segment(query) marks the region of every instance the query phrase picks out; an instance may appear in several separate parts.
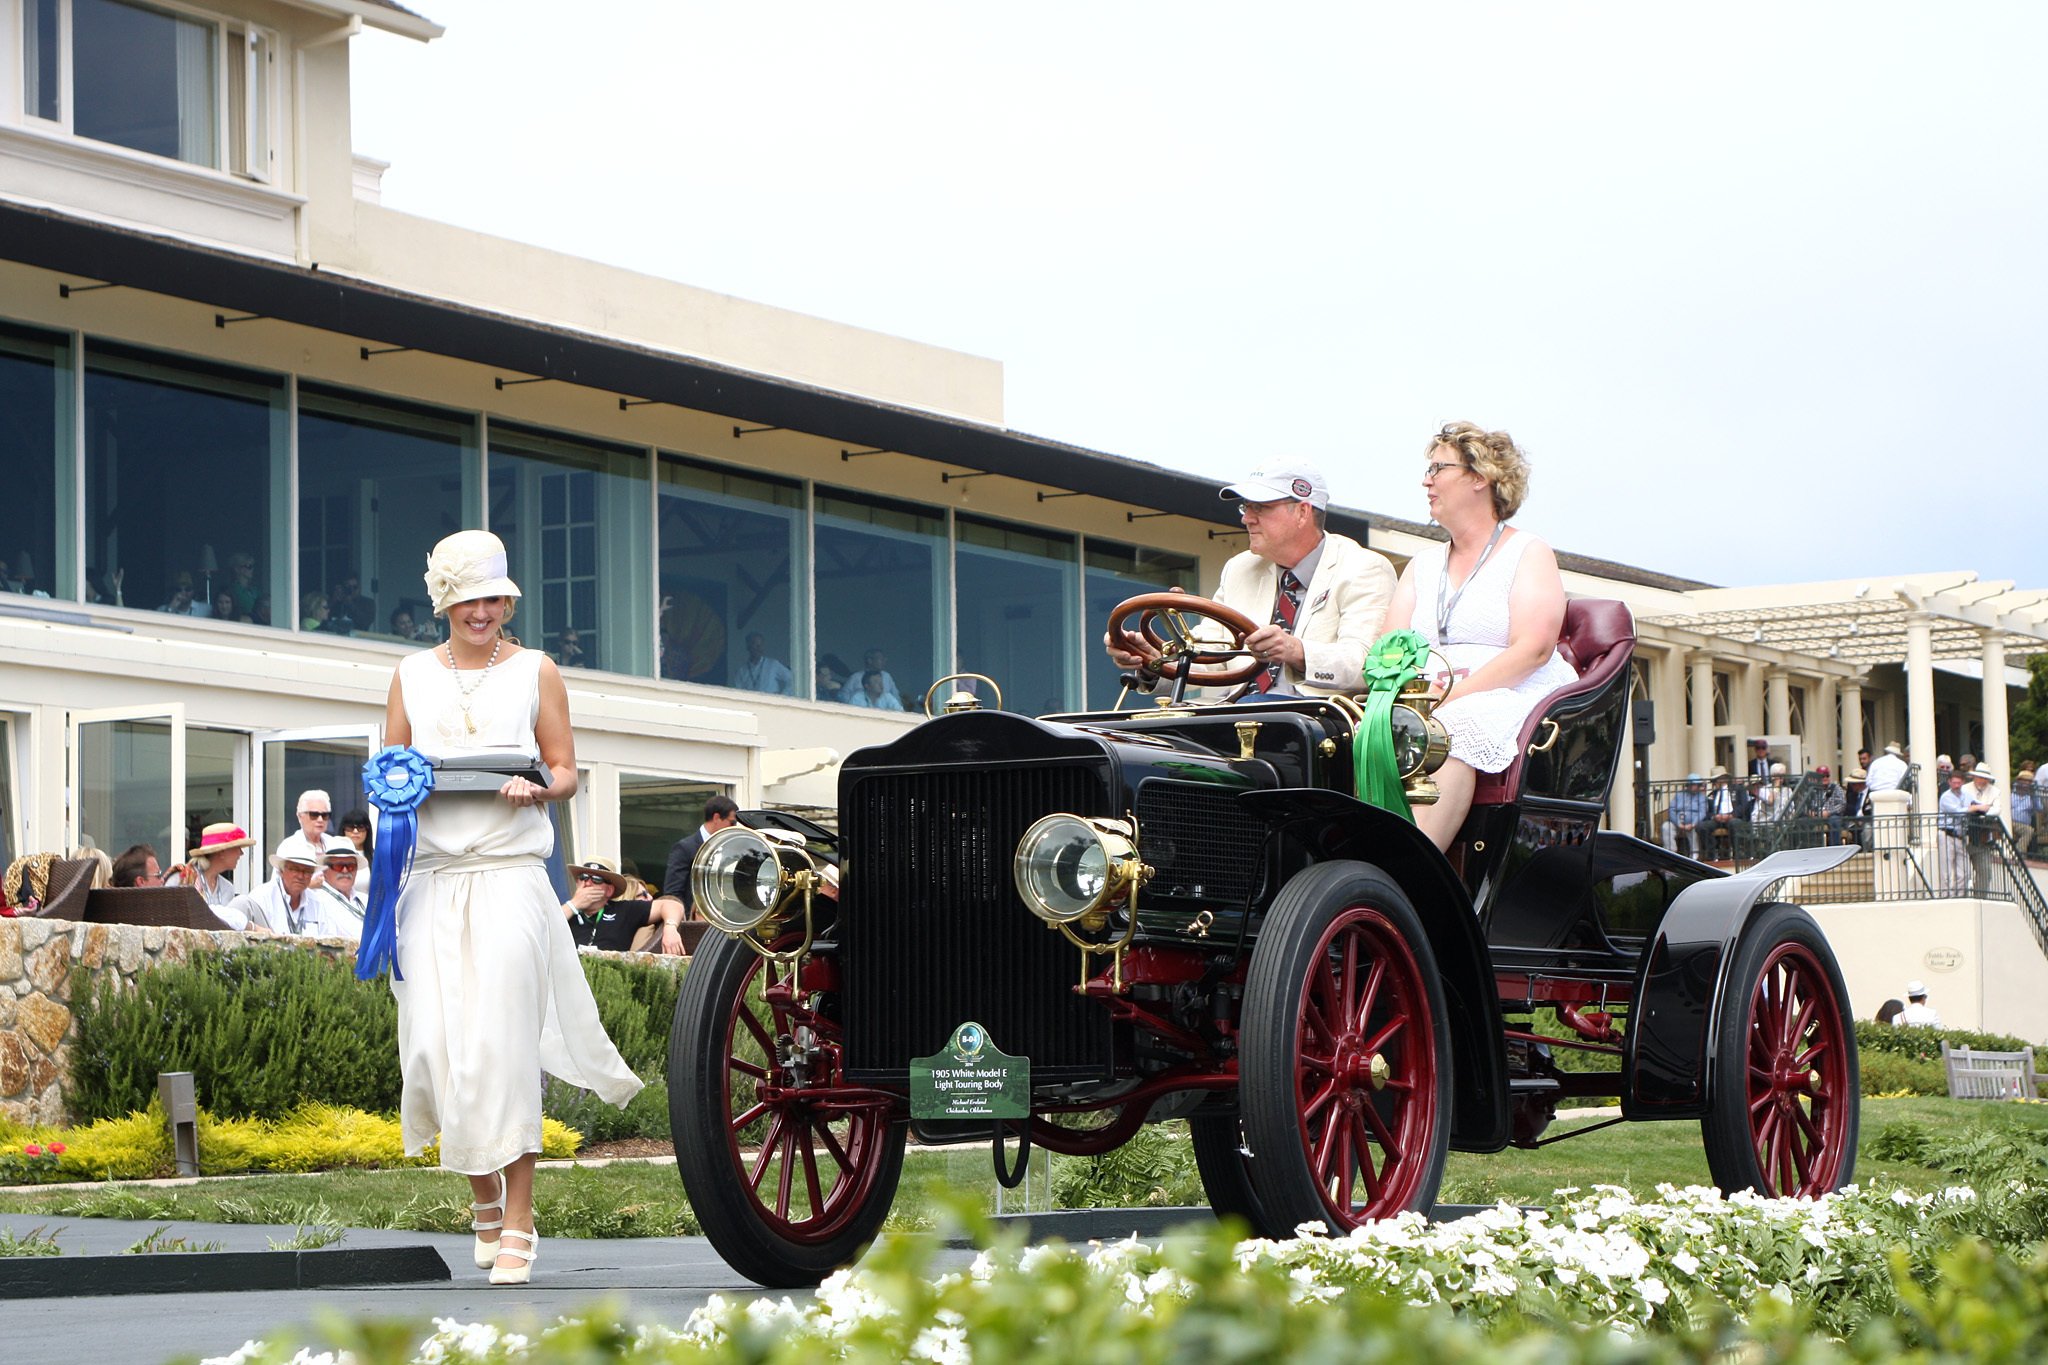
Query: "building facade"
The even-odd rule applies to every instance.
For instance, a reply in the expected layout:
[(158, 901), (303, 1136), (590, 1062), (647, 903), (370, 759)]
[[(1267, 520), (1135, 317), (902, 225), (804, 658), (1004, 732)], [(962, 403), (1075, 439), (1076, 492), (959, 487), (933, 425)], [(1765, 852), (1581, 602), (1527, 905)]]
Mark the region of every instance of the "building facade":
[[(378, 744), (392, 666), (435, 632), (419, 576), (428, 547), (451, 530), (482, 525), (503, 537), (524, 596), (511, 629), (565, 667), (586, 783), (560, 820), (569, 856), (623, 856), (651, 875), (710, 795), (828, 812), (838, 756), (914, 724), (929, 686), (956, 670), (990, 675), (1008, 708), (1037, 714), (1111, 705), (1119, 687), (1097, 643), (1110, 606), (1136, 591), (1209, 588), (1245, 539), (1213, 482), (1007, 430), (999, 363), (775, 309), (398, 213), (380, 204), (381, 165), (349, 146), (349, 43), (367, 24), (427, 42), (439, 28), (382, 0), (229, 0), (203, 5), (106, 0), (0, 0), (0, 628), (0, 852), (149, 841), (175, 860), (205, 824), (230, 819), (274, 844), (301, 789), (324, 786), (345, 811), (362, 761)], [(1807, 765), (1898, 737), (1997, 752), (2010, 653), (2035, 647), (2034, 598), (1991, 598), (1970, 574), (1918, 575), (1879, 586), (1866, 613), (1848, 585), (1729, 590), (1574, 555), (1560, 546), (1570, 592), (1627, 600), (1641, 623), (1640, 691), (1657, 705), (1643, 782), (1735, 762), (1743, 738), (1764, 734)], [(1433, 528), (1339, 507), (1331, 524), (1404, 564)], [(1967, 636), (1991, 685), (1929, 672)], [(1841, 634), (1853, 615), (1874, 633), (1845, 651)], [(1616, 824), (1633, 821), (1633, 782), (1616, 794)]]

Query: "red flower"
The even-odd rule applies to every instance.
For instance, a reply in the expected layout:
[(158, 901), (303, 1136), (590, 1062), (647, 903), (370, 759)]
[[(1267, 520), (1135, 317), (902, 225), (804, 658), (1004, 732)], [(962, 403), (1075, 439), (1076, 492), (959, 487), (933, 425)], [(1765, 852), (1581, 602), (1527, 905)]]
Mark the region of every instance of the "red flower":
[(25, 1156), (34, 1157), (42, 1154), (41, 1148), (35, 1144), (28, 1144), (24, 1146), (23, 1151)]
[(48, 1145), (48, 1152), (53, 1155), (59, 1155), (64, 1153), (67, 1149), (65, 1145), (60, 1142), (53, 1142)]

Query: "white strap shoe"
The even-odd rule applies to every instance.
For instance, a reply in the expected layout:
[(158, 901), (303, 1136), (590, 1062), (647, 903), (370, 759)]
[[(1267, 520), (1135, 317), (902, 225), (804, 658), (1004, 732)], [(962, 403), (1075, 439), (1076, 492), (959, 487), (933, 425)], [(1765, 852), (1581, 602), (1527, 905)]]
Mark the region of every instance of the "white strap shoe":
[[(497, 1175), (499, 1186), (496, 1201), (484, 1203), (472, 1202), (471, 1207), (473, 1212), (472, 1229), (478, 1234), (488, 1231), (500, 1231), (503, 1226), (503, 1216), (506, 1197), (506, 1183), (501, 1171)], [(475, 1240), (473, 1255), (476, 1267), (487, 1269), (493, 1267), (499, 1254), (500, 1241), (496, 1239), (486, 1240), (479, 1234)], [(496, 1219), (485, 1221), (479, 1216), (494, 1211), (499, 1215)]]
[[(538, 1232), (526, 1232), (514, 1229), (506, 1229), (501, 1234), (498, 1255), (519, 1258), (522, 1264), (512, 1268), (493, 1266), (489, 1279), (492, 1285), (521, 1285), (529, 1282), (532, 1264), (538, 1255)], [(522, 1249), (505, 1242), (506, 1238), (519, 1238), (527, 1242), (527, 1249)]]

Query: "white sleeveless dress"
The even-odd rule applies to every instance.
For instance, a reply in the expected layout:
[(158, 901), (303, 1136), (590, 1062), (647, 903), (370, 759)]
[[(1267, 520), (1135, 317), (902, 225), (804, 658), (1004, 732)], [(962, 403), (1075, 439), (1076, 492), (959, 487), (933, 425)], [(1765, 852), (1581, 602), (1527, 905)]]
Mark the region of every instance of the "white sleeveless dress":
[[(1509, 594), (1529, 536), (1519, 531), (1504, 539), (1467, 583), (1451, 612), (1445, 639), (1437, 638), (1436, 602), (1449, 546), (1433, 546), (1415, 555), (1413, 583), (1415, 600), (1409, 627), (1423, 633), (1434, 649), (1425, 674), (1442, 688), (1454, 678), (1464, 678), (1503, 651), (1509, 643)], [(1501, 772), (1513, 762), (1523, 726), (1541, 698), (1576, 679), (1577, 673), (1554, 648), (1549, 658), (1518, 686), (1458, 695), (1436, 711), (1453, 741), (1450, 755), (1485, 773)], [(1400, 628), (1390, 620), (1387, 629)]]
[[(543, 1070), (621, 1107), (642, 1087), (602, 1028), (571, 934), (543, 861), (553, 850), (553, 825), (543, 808), (514, 808), (496, 793), (431, 794), (419, 810), (416, 855), (397, 910), (397, 1026), (403, 1076), (401, 1119), (406, 1152), (416, 1156), (439, 1136), (441, 1166), (464, 1174), (485, 1175), (542, 1146), (541, 1074)], [(474, 686), (466, 723), (453, 675), (438, 650), (408, 656), (397, 668), (414, 747), (431, 758), (490, 749), (535, 753), (541, 651), (523, 649), (487, 672), (465, 671), (463, 681)]]

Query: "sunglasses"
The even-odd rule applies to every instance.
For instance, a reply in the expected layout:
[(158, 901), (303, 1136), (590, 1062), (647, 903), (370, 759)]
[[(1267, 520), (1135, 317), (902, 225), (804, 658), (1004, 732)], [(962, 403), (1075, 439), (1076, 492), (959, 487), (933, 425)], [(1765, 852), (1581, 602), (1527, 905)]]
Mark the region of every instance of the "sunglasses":
[(325, 820), (331, 818), (331, 811), (303, 811), (298, 813), (303, 817), (307, 817)]
[(582, 883), (587, 883), (608, 884), (608, 879), (599, 875), (589, 874), (579, 874), (576, 879)]

